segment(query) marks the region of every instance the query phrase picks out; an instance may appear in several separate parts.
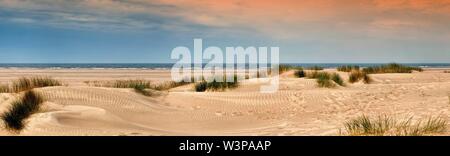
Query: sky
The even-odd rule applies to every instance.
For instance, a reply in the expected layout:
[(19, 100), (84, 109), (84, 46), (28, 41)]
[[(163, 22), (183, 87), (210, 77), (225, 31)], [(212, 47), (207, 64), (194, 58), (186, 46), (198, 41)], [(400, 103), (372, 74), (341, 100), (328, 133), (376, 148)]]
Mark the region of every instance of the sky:
[(0, 63), (169, 63), (177, 61), (169, 59), (173, 48), (184, 45), (192, 50), (194, 38), (202, 38), (204, 47), (215, 46), (225, 49), (225, 47), (280, 47), (280, 60), (284, 63), (385, 63), (389, 62), (410, 63), (450, 63), (450, 0), (0, 0)]

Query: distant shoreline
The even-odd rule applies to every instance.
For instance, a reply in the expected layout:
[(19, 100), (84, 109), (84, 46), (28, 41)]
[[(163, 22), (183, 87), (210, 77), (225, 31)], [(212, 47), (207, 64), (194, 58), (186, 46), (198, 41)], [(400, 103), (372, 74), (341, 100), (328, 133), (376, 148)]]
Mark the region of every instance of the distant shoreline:
[[(157, 70), (163, 70), (172, 68), (173, 63), (0, 63), (0, 69), (134, 69)], [(305, 67), (318, 66), (326, 68), (335, 68), (344, 65), (356, 65), (362, 67), (367, 67), (381, 65), (387, 63), (282, 63), (282, 64)], [(400, 63), (405, 65), (418, 67), (425, 68), (450, 68), (450, 63)]]

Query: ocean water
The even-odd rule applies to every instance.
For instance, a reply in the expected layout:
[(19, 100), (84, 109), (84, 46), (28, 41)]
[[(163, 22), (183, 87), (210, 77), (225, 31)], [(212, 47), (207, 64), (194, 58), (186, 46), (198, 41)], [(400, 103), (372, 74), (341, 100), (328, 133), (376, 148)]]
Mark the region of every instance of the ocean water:
[[(110, 69), (108, 68), (117, 69), (128, 69), (126, 68), (135, 69), (170, 69), (175, 64), (171, 63), (60, 63), (56, 64), (48, 63), (0, 63), (0, 68), (41, 68), (66, 69), (89, 68), (98, 68), (103, 69), (101, 68)], [(306, 67), (317, 66), (328, 68), (333, 68), (344, 65), (357, 65), (361, 67), (366, 67), (382, 65), (382, 63), (283, 63), (283, 64)], [(404, 65), (419, 67), (426, 68), (450, 68), (450, 63), (401, 63)]]

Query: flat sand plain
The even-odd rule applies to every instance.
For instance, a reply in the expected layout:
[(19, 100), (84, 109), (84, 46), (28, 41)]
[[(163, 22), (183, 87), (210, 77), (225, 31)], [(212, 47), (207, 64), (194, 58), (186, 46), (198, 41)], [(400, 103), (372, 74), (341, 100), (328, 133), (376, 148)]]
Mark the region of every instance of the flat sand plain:
[[(339, 128), (342, 128), (345, 121), (363, 114), (368, 115), (386, 114), (399, 117), (406, 117), (413, 116), (418, 119), (436, 115), (441, 115), (450, 122), (450, 73), (444, 73), (445, 69), (441, 68), (427, 69), (423, 72), (416, 72), (409, 74), (372, 74), (374, 83), (370, 84), (358, 83), (332, 89), (317, 87), (315, 80), (293, 77), (293, 72), (283, 73), (280, 78), (279, 92), (269, 94), (259, 92), (260, 84), (257, 79), (251, 79), (241, 82), (238, 88), (222, 92), (193, 92), (193, 85), (187, 85), (162, 92), (158, 95), (149, 97), (137, 93), (132, 89), (105, 88), (88, 86), (84, 81), (105, 81), (135, 79), (141, 79), (150, 80), (156, 83), (170, 80), (170, 70), (122, 69), (43, 69), (5, 68), (0, 70), (0, 83), (7, 83), (20, 77), (41, 76), (50, 76), (63, 82), (66, 86), (40, 88), (34, 89), (44, 96), (46, 101), (43, 105), (41, 111), (31, 116), (27, 121), (27, 127), (19, 134), (11, 133), (0, 127), (0, 135), (106, 135), (110, 136), (131, 135), (262, 135), (338, 135)], [(19, 95), (10, 93), (0, 93), (0, 113), (4, 112)], [(346, 79), (348, 78), (347, 73), (339, 72)], [(443, 135), (450, 135), (449, 127)], [(332, 72), (336, 69), (325, 69)]]

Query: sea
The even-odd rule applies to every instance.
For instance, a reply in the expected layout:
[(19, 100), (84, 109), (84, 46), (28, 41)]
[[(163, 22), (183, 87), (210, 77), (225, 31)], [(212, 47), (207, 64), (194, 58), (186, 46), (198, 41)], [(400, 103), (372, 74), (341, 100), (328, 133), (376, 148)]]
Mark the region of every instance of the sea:
[[(85, 68), (88, 69), (92, 68), (101, 69), (170, 69), (175, 65), (172, 63), (0, 63), (0, 68), (34, 68), (43, 69), (47, 68), (58, 69), (81, 69)], [(344, 65), (356, 65), (361, 67), (365, 67), (378, 66), (386, 63), (283, 63), (281, 64), (288, 65), (306, 67), (319, 66), (325, 68), (335, 68)], [(450, 68), (450, 63), (400, 63), (408, 66), (420, 67), (425, 68)]]

